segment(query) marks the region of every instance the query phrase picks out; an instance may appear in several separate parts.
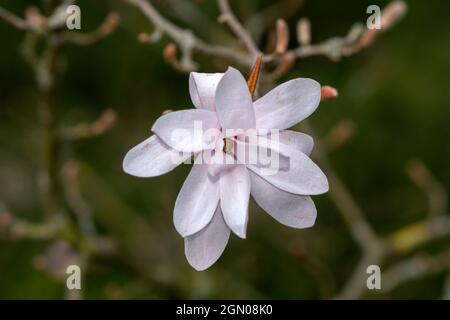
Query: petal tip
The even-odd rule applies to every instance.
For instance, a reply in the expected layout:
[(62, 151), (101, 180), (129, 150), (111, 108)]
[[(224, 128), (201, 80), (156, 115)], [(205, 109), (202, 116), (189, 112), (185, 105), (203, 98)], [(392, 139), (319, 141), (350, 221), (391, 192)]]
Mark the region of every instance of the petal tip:
[(122, 162), (122, 169), (125, 173), (130, 174), (132, 174), (130, 168), (128, 167), (129, 159), (129, 153), (128, 151), (124, 158)]
[(190, 260), (190, 258), (186, 255), (187, 260), (191, 267), (193, 267), (196, 271), (200, 271), (198, 272), (204, 271), (211, 267), (214, 263), (214, 262), (210, 264), (199, 264), (194, 261)]
[(310, 228), (314, 226), (316, 221), (316, 216), (314, 216), (314, 217), (310, 219), (306, 219), (305, 224), (301, 227), (304, 228)]
[(313, 190), (308, 194), (311, 195), (321, 195), (327, 193), (329, 190), (329, 185), (327, 180), (325, 176), (324, 180), (319, 182), (312, 188)]
[(325, 174), (325, 173), (322, 172), (323, 176), (324, 177), (320, 179), (321, 181), (321, 192), (318, 194), (324, 194), (328, 192), (329, 190), (329, 183), (327, 178)]
[(122, 162), (122, 170), (127, 174), (137, 177), (145, 177), (144, 173), (143, 175), (144, 168), (137, 166), (138, 161), (135, 161), (136, 157), (135, 149), (133, 148), (127, 152)]
[(240, 230), (236, 232), (236, 235), (242, 239), (246, 239), (247, 237), (246, 230)]
[(228, 67), (226, 72), (236, 72), (240, 73), (239, 70), (238, 70), (235, 68), (231, 66)]
[(237, 225), (237, 224), (230, 226), (229, 227), (235, 235), (242, 239), (246, 239), (247, 235), (247, 223), (243, 224), (245, 225)]
[(211, 267), (216, 261), (209, 261), (205, 263), (204, 261), (197, 261), (197, 260), (192, 258), (187, 249), (185, 247), (185, 256), (190, 266), (196, 270), (197, 271), (203, 271)]
[[(185, 212), (178, 212), (180, 211), (177, 206), (177, 202), (176, 201), (173, 217), (173, 223), (176, 230), (181, 237), (185, 238), (193, 235), (199, 232), (205, 228), (204, 223), (200, 225), (198, 224), (192, 224), (188, 225), (186, 224), (186, 220), (184, 220), (180, 218)], [(206, 220), (206, 225), (209, 221)]]

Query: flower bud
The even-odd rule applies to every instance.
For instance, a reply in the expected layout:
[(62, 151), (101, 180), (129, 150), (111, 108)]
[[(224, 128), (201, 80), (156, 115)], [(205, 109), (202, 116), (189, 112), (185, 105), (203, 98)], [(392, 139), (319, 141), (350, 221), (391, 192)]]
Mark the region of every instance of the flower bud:
[(138, 34), (137, 39), (139, 42), (144, 43), (148, 43), (150, 40), (150, 35), (148, 33), (142, 32)]
[(105, 19), (100, 27), (100, 33), (104, 35), (108, 35), (112, 33), (117, 27), (119, 23), (120, 19), (119, 15), (115, 13), (110, 13)]
[(298, 21), (297, 26), (297, 39), (301, 46), (302, 45), (309, 45), (311, 41), (311, 32), (310, 23), (309, 19), (305, 18), (302, 18)]
[(381, 23), (382, 27), (385, 31), (391, 27), (397, 22), (406, 14), (407, 10), (407, 6), (405, 2), (400, 0), (396, 0), (398, 1), (394, 1), (389, 4), (382, 10), (381, 15)]
[(115, 123), (117, 119), (117, 114), (114, 110), (110, 109), (106, 109), (101, 115), (99, 119), (92, 124), (92, 130), (95, 132), (102, 133), (106, 131), (112, 127)]
[(338, 90), (330, 86), (322, 86), (321, 89), (321, 100), (329, 100), (334, 99), (338, 97)]
[(165, 60), (172, 65), (176, 64), (177, 62), (177, 48), (176, 44), (172, 43), (170, 43), (165, 46), (163, 53), (164, 60)]
[(276, 23), (276, 46), (275, 51), (277, 54), (281, 54), (285, 53), (288, 48), (289, 42), (289, 29), (287, 24), (285, 20), (281, 19), (278, 19)]

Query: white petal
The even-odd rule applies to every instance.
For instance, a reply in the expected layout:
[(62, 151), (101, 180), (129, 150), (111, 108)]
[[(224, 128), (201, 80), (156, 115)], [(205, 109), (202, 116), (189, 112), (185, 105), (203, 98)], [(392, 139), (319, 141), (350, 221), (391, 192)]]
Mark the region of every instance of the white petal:
[(256, 128), (261, 129), (286, 129), (291, 127), (306, 118), (313, 113), (320, 103), (320, 84), (314, 80), (310, 79), (299, 78), (285, 82), (269, 92), (254, 103), (254, 109), (256, 120)]
[(216, 109), (221, 127), (228, 129), (240, 129), (245, 130), (251, 128), (255, 128), (255, 117), (253, 109), (252, 99), (245, 79), (239, 71), (231, 67), (229, 67), (217, 86), (215, 99), (216, 103)]
[(315, 195), (327, 192), (329, 188), (327, 178), (317, 165), (307, 156), (302, 152), (295, 150), (291, 150), (289, 156), (289, 165), (287, 166), (283, 165), (276, 173), (271, 172), (268, 174), (258, 166), (250, 165), (247, 167), (275, 186), (285, 191), (302, 195)]
[(192, 267), (199, 271), (205, 270), (215, 263), (222, 254), (228, 242), (230, 234), (230, 230), (227, 226), (223, 218), (221, 210), (219, 205), (210, 223), (203, 229), (199, 232), (185, 238), (185, 256)]
[(175, 205), (173, 218), (175, 227), (181, 236), (185, 237), (193, 234), (204, 228), (210, 221), (217, 207), (219, 199), (219, 185), (218, 181), (213, 181), (208, 174), (208, 166), (203, 164), (194, 164), (179, 193)]
[(262, 136), (258, 136), (257, 141), (259, 144), (267, 147), (284, 155), (288, 155), (291, 149), (299, 150), (309, 156), (311, 154), (314, 144), (313, 138), (308, 135), (303, 133), (290, 130), (283, 130), (278, 133)]
[(226, 222), (230, 229), (237, 235), (242, 238), (246, 238), (246, 232), (248, 220), (248, 210), (250, 191), (250, 177), (247, 168), (243, 165), (235, 165), (233, 166), (229, 165), (221, 172), (220, 181), (220, 205)]
[(289, 165), (289, 157), (281, 154), (276, 150), (271, 149), (270, 141), (265, 138), (266, 143), (259, 142), (259, 136), (252, 135), (250, 136), (240, 136), (236, 138), (230, 138), (231, 144), (230, 142), (231, 147), (228, 152), (232, 154), (238, 163), (249, 165), (253, 165), (267, 172), (274, 172), (281, 168), (287, 168)]
[(307, 155), (311, 154), (313, 146), (313, 139), (308, 135), (302, 133), (289, 130), (277, 131), (279, 130), (271, 130), (268, 134), (267, 132), (256, 134), (247, 135), (229, 139), (227, 140), (233, 142), (230, 152), (234, 154), (239, 161), (246, 164), (272, 166), (277, 165), (277, 168), (288, 165), (283, 157), (289, 157), (292, 152), (301, 151)]
[(123, 161), (123, 170), (128, 174), (140, 177), (152, 177), (164, 174), (172, 170), (191, 156), (191, 153), (181, 153), (170, 148), (155, 135), (154, 135), (129, 150)]
[(293, 228), (307, 228), (313, 226), (315, 222), (317, 214), (316, 208), (310, 196), (297, 195), (283, 191), (274, 186), (254, 173), (250, 173), (251, 179), (251, 194), (260, 207), (280, 223)]
[[(220, 174), (223, 170), (227, 170), (228, 167), (238, 164), (237, 160), (234, 159), (231, 155), (227, 154), (220, 150), (215, 150), (217, 151), (212, 152), (208, 150), (203, 152), (203, 157), (204, 163), (208, 164), (208, 170), (210, 175), (213, 179), (218, 179)], [(208, 155), (209, 152), (209, 157)]]
[(223, 73), (201, 73), (191, 72), (189, 80), (189, 90), (192, 101), (195, 107), (200, 109), (215, 110), (215, 96), (216, 88), (219, 82), (223, 75)]
[(218, 129), (218, 121), (215, 112), (197, 109), (190, 109), (188, 110), (184, 110), (172, 112), (162, 116), (156, 121), (151, 130), (168, 145), (177, 150), (184, 152), (197, 152), (206, 149), (213, 148), (215, 139), (203, 133), (207, 130), (212, 129), (216, 129), (217, 133), (220, 133)]

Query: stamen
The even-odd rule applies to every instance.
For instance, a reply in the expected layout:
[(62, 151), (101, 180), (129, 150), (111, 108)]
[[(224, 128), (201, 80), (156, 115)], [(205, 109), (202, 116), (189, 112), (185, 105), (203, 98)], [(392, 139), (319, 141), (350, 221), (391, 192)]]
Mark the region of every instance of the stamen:
[(233, 146), (233, 142), (232, 140), (227, 138), (223, 138), (223, 152), (228, 154), (232, 154)]

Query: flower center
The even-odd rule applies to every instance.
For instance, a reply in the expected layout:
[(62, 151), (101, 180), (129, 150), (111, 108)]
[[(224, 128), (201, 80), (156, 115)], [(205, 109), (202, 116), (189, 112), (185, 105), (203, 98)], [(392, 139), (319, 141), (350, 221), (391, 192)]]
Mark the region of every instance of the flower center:
[(225, 153), (232, 154), (233, 146), (233, 142), (232, 140), (227, 138), (223, 138), (223, 152)]

